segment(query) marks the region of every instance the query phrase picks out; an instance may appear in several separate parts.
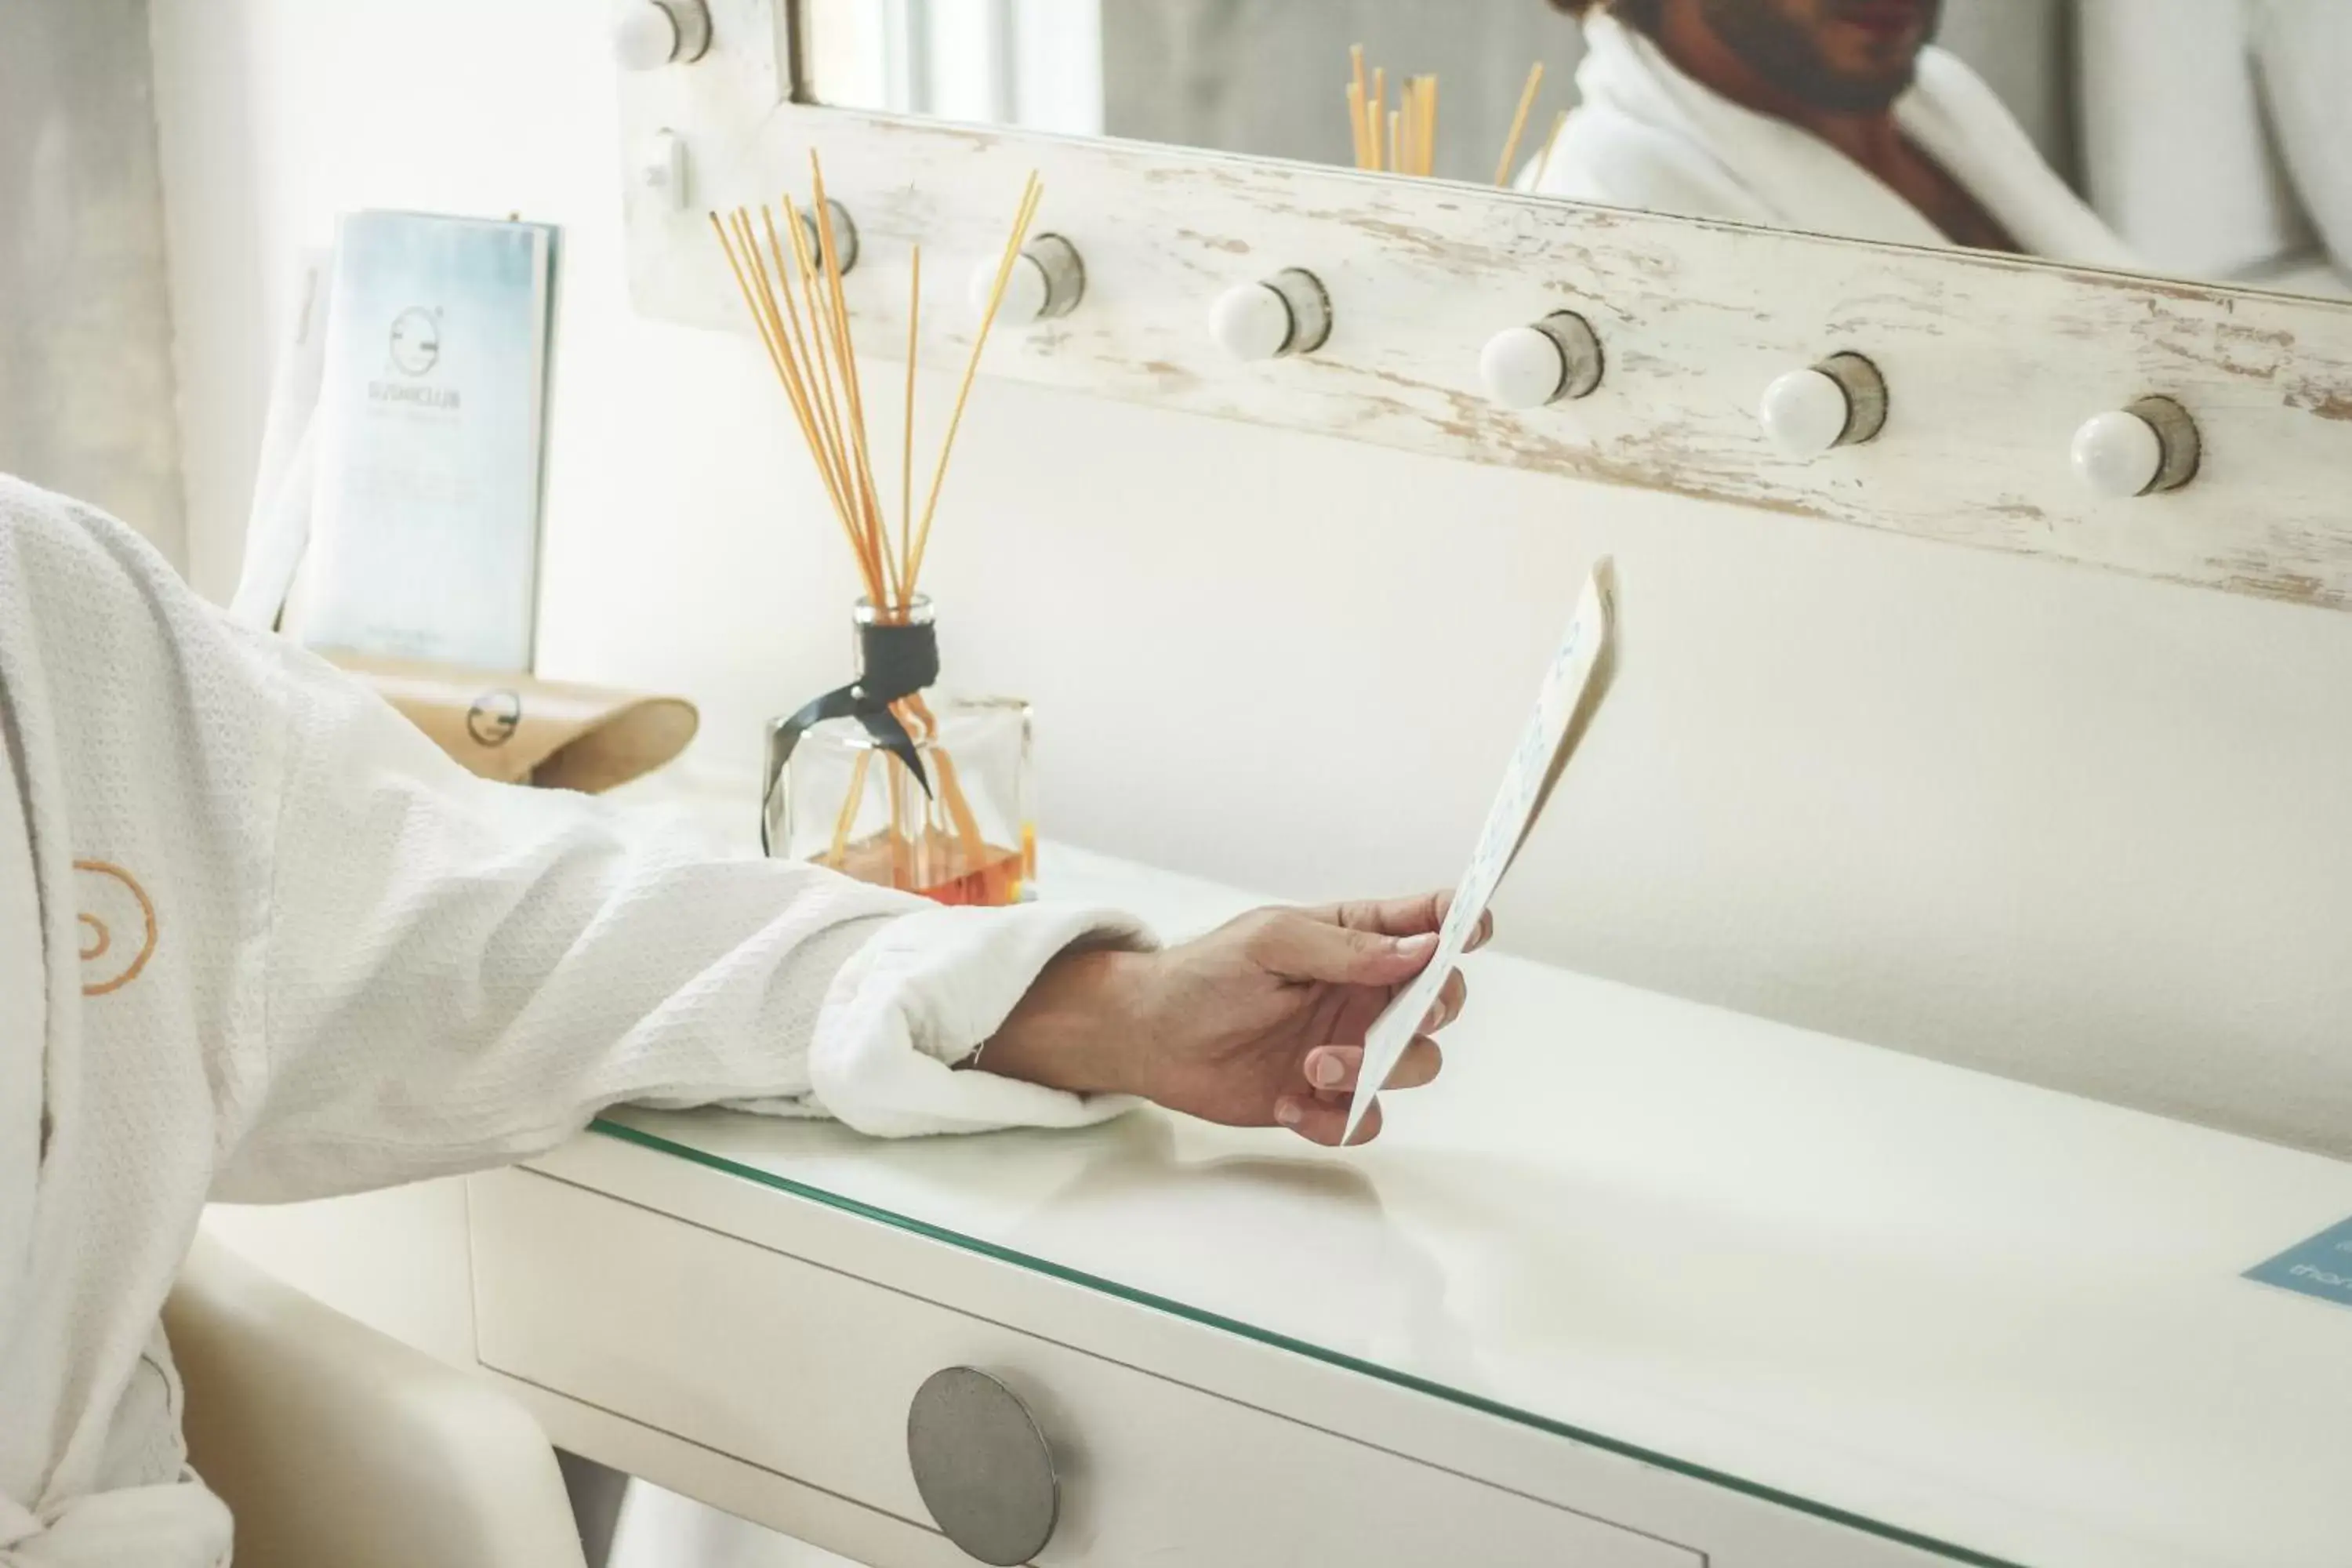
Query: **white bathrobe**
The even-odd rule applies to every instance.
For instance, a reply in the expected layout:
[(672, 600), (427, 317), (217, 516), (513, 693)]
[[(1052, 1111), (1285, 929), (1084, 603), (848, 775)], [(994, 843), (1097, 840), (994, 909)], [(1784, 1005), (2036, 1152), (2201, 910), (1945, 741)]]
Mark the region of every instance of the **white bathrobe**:
[(230, 1519), (185, 1467), (177, 1384), (157, 1317), (206, 1200), (299, 1200), (495, 1165), (548, 1149), (616, 1100), (756, 1101), (889, 1135), (1095, 1120), (1120, 1108), (950, 1067), (994, 1031), (1047, 960), (1076, 940), (1141, 942), (1119, 918), (1037, 905), (1009, 911), (943, 910), (800, 865), (709, 859), (639, 818), (587, 798), (495, 786), (466, 775), (376, 699), (293, 647), (228, 625), (121, 525), (0, 476), (0, 720), (8, 782), (0, 791), (0, 1563), (11, 1568), (214, 1568), (227, 1559)]
[[(1895, 244), (1947, 247), (1951, 242), (1926, 216), (1884, 182), (1811, 132), (1734, 103), (1681, 72), (1647, 37), (1602, 13), (1585, 22), (1588, 54), (1577, 74), (1580, 100), (1546, 159), (1529, 163), (1523, 187), (1540, 168), (1540, 193), (1605, 205)], [(1930, 46), (1918, 58), (1916, 82), (1894, 105), (1900, 129), (1974, 195), (2029, 254), (2087, 266), (2135, 269), (2131, 250), (2049, 168), (2021, 127), (1984, 81), (1950, 53)]]

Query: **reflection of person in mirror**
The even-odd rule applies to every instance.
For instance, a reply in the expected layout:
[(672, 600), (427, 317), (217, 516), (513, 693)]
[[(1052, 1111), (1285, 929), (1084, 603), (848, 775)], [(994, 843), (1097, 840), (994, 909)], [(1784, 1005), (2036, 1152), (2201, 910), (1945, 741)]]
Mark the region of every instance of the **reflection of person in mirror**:
[(2109, 267), (2132, 267), (2131, 253), (2044, 162), (2024, 131), (1985, 82), (1957, 58), (1933, 46), (1941, 0), (1549, 0), (1583, 21), (1589, 53), (1576, 78), (1581, 100), (1552, 146), (1528, 165), (1521, 185), (1575, 199), (1893, 243), (1970, 246)]

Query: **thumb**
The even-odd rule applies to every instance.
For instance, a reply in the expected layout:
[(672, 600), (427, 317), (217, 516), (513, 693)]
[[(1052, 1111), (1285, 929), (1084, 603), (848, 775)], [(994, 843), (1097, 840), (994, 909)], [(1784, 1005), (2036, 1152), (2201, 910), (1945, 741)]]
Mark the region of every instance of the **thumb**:
[(1286, 979), (1369, 986), (1394, 985), (1409, 979), (1424, 968), (1436, 950), (1437, 935), (1425, 932), (1402, 938), (1352, 929), (1294, 912), (1272, 920), (1262, 932), (1256, 957), (1265, 969)]

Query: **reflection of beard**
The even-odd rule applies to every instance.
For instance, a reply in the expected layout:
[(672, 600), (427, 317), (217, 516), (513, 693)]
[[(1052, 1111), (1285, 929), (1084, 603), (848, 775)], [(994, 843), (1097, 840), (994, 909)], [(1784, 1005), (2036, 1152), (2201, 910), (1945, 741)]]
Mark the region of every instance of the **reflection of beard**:
[[(1885, 110), (1911, 86), (1916, 76), (1916, 50), (1887, 61), (1876, 74), (1860, 75), (1838, 71), (1823, 57), (1808, 24), (1788, 14), (1781, 0), (1700, 0), (1701, 14), (1718, 37), (1752, 68), (1773, 84), (1817, 109), (1834, 113), (1864, 113)], [(1942, 2), (1937, 0), (1930, 7), (1921, 39), (1935, 36)], [(1834, 8), (1837, 0), (1813, 0), (1824, 10)]]

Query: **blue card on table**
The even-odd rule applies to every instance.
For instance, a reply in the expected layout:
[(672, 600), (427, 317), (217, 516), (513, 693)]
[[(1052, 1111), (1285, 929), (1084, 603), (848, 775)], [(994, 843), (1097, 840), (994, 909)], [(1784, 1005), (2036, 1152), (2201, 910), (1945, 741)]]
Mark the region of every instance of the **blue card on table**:
[(2352, 1308), (2352, 1218), (2247, 1271), (2243, 1277)]

